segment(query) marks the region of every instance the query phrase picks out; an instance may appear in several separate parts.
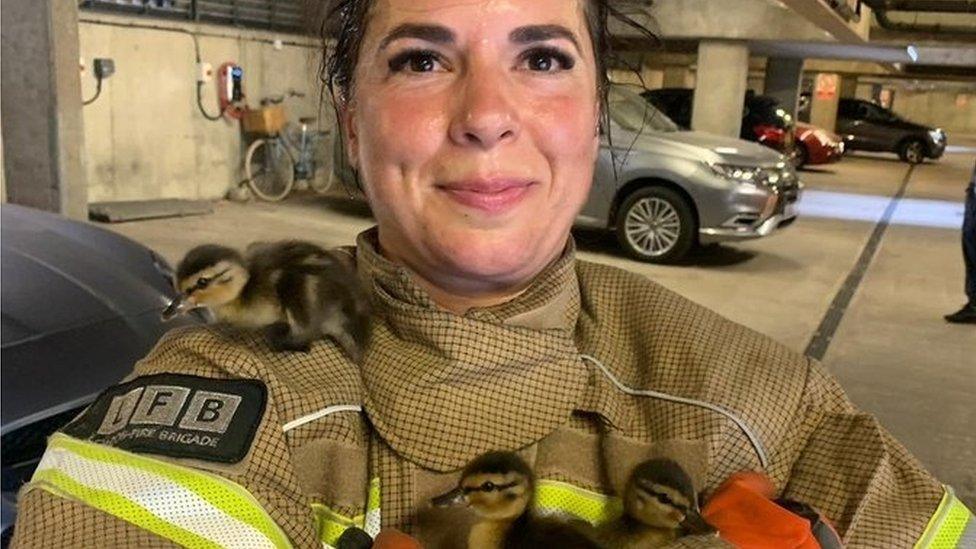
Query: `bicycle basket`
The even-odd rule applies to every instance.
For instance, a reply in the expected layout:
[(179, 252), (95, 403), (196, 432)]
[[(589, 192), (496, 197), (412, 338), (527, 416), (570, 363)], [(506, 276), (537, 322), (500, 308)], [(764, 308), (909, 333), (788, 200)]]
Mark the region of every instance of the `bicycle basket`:
[(244, 131), (248, 133), (267, 135), (275, 135), (279, 133), (286, 124), (287, 118), (284, 107), (280, 105), (272, 105), (254, 109), (248, 109), (244, 114), (241, 120)]

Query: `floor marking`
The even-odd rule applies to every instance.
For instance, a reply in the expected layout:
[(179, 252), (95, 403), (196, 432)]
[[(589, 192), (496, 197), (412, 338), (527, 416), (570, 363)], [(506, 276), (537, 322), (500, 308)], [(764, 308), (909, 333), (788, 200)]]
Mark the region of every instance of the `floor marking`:
[(874, 228), (860, 255), (849, 273), (842, 286), (834, 297), (824, 316), (806, 348), (805, 355), (820, 361), (825, 355), (835, 333), (874, 256), (889, 225), (892, 217), (899, 203), (904, 195), (916, 165), (911, 165), (906, 172), (897, 193), (892, 197)]

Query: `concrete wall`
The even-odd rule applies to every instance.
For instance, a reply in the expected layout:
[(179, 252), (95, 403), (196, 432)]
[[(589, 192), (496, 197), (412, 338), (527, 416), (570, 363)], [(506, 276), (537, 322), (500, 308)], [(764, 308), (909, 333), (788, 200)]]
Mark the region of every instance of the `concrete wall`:
[[(198, 110), (196, 99), (196, 66), (192, 37), (182, 30), (198, 34), (202, 60), (217, 69), (222, 62), (235, 61), (244, 68), (244, 90), (249, 104), (256, 107), (261, 97), (286, 93), (290, 88), (306, 93), (306, 98), (285, 100), (292, 121), (301, 116), (319, 116), (318, 49), (313, 40), (297, 36), (135, 17), (119, 17), (82, 11), (80, 26), (80, 53), (86, 67), (81, 76), (84, 98), (91, 98), (95, 92), (95, 79), (91, 72), (92, 58), (107, 57), (115, 59), (116, 73), (104, 82), (100, 98), (84, 108), (85, 156), (91, 202), (168, 198), (211, 199), (222, 197), (230, 187), (242, 180), (244, 144), (237, 120), (207, 121)], [(203, 105), (210, 114), (217, 113), (216, 83), (204, 84)], [(321, 109), (327, 126), (331, 127), (332, 113), (329, 107)], [(129, 28), (133, 25), (150, 25), (157, 28)], [(278, 50), (273, 42), (276, 38), (283, 42)]]
[[(922, 90), (896, 89), (892, 109), (898, 114), (910, 120), (920, 123), (945, 129), (949, 133), (950, 141), (953, 132), (976, 134), (976, 87), (969, 89)], [(961, 104), (957, 104), (957, 98), (961, 95), (965, 96), (959, 100)]]

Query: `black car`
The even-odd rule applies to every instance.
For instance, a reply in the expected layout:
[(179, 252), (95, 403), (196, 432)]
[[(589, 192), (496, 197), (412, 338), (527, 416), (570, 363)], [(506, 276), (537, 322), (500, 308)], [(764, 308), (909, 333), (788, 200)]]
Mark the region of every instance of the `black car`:
[[(791, 115), (783, 109), (777, 100), (771, 96), (758, 95), (749, 90), (744, 101), (740, 138), (760, 143), (785, 154), (790, 154), (793, 150), (793, 131), (794, 121)], [(645, 91), (641, 95), (680, 126), (690, 129), (692, 117), (694, 90), (690, 88), (664, 88)]]
[(45, 449), (48, 436), (71, 420), (103, 390), (130, 373), (135, 362), (147, 354), (164, 332), (177, 325), (203, 321), (202, 317), (188, 316), (176, 322), (163, 324), (159, 315), (174, 295), (170, 268), (163, 259), (150, 250), (122, 236), (90, 224), (77, 222), (49, 213), (4, 203), (0, 208), (2, 291), (0, 295), (2, 382), (0, 386), (0, 428), (2, 451), (2, 535), (0, 545), (6, 546), (12, 531), (17, 489), (30, 478)]
[(902, 160), (913, 164), (923, 162), (925, 158), (937, 159), (943, 154), (947, 141), (945, 132), (941, 129), (926, 126), (906, 120), (890, 110), (868, 101), (850, 98), (842, 98), (839, 103), (836, 128), (836, 133), (851, 136), (847, 144), (848, 150), (858, 150), (897, 153)]

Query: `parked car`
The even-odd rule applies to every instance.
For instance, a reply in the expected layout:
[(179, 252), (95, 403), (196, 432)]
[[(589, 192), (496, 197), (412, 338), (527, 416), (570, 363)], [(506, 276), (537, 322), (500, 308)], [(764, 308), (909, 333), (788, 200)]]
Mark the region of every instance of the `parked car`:
[(647, 262), (666, 263), (681, 260), (695, 245), (763, 237), (794, 222), (801, 186), (793, 167), (786, 157), (768, 148), (743, 140), (701, 132), (685, 131), (633, 90), (622, 86), (613, 86), (609, 95), (610, 132), (603, 139), (589, 198), (577, 220), (577, 225), (612, 230), (624, 251), (633, 258)]
[[(942, 129), (927, 126), (906, 120), (892, 111), (870, 101), (852, 98), (841, 98), (839, 101), (836, 126), (836, 133), (850, 136), (846, 144), (846, 149), (880, 152), (892, 152), (898, 154), (902, 161), (912, 163), (922, 163), (926, 158), (937, 159), (943, 155), (947, 142), (947, 136)], [(800, 102), (803, 106), (798, 114), (800, 119), (809, 120), (809, 94), (804, 94), (808, 101)]]
[[(791, 154), (793, 149), (793, 118), (773, 97), (756, 94), (749, 90), (744, 101), (740, 138), (760, 143), (785, 154)], [(692, 120), (694, 90), (690, 88), (664, 88), (644, 91), (641, 95), (680, 126), (690, 129)]]
[(170, 327), (203, 320), (192, 316), (163, 325), (159, 315), (174, 295), (171, 269), (161, 257), (129, 239), (87, 223), (77, 222), (49, 213), (4, 203), (0, 208), (2, 289), (0, 296), (2, 355), (2, 383), (0, 387), (0, 433), (2, 450), (2, 546), (8, 544), (15, 515), (16, 491), (29, 479), (43, 454), (48, 436), (71, 420), (103, 390), (122, 379)]
[(794, 131), (794, 149), (792, 159), (797, 170), (807, 165), (816, 165), (837, 162), (843, 157), (846, 147), (846, 140), (840, 136), (824, 129), (804, 122), (797, 122)]
[(947, 143), (946, 134), (942, 129), (930, 127), (906, 120), (890, 110), (865, 100), (845, 98), (839, 101), (837, 121), (837, 132), (853, 135), (848, 148), (855, 150), (890, 152), (898, 154), (902, 161), (915, 164), (923, 162), (927, 158), (937, 159), (942, 156)]

